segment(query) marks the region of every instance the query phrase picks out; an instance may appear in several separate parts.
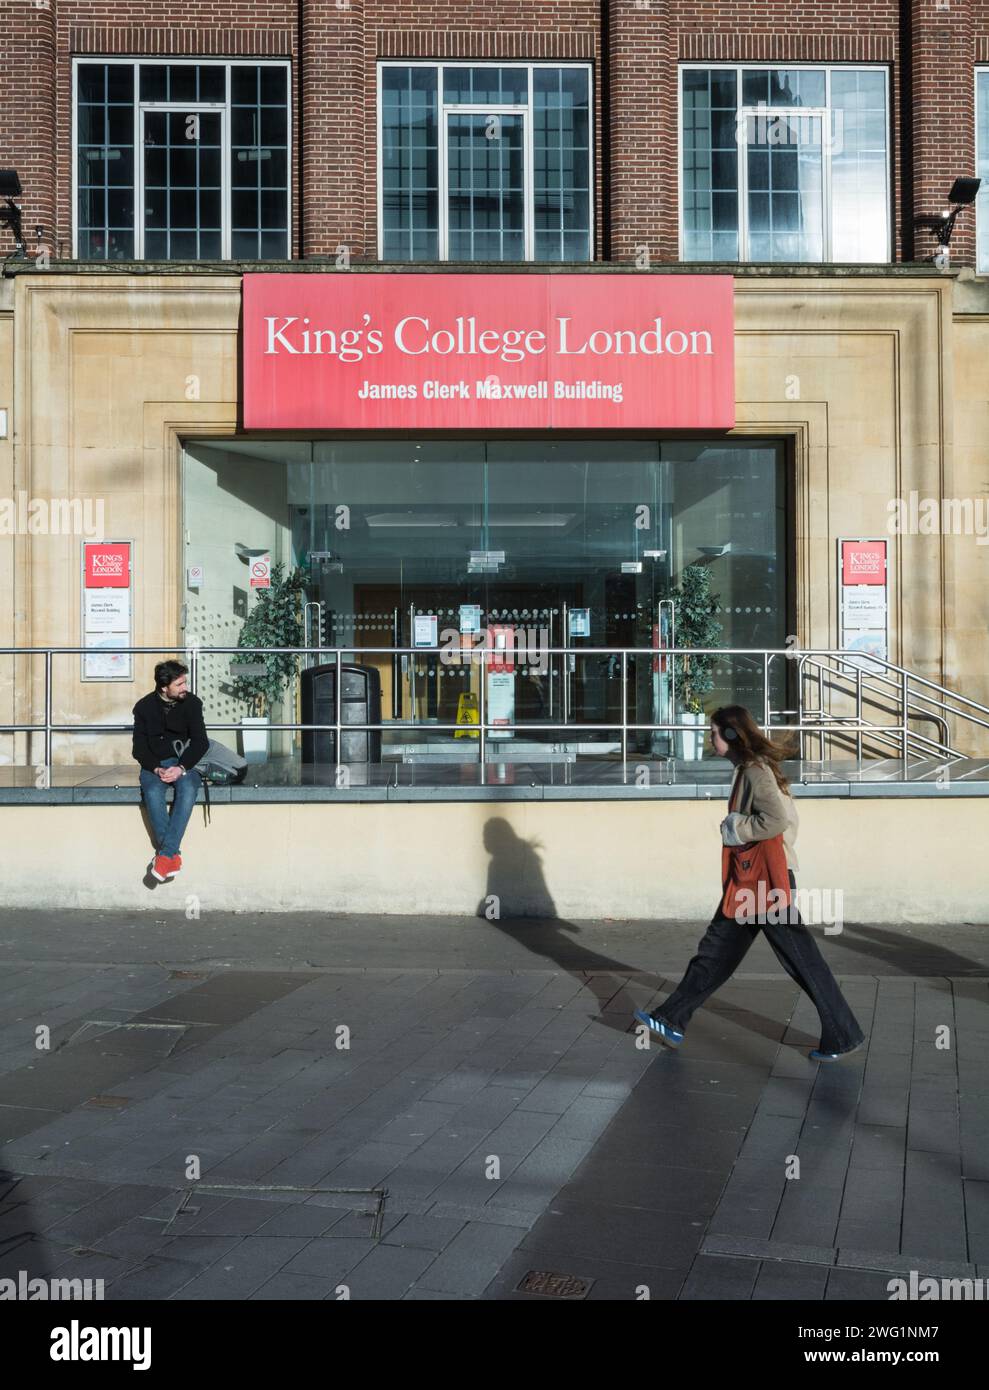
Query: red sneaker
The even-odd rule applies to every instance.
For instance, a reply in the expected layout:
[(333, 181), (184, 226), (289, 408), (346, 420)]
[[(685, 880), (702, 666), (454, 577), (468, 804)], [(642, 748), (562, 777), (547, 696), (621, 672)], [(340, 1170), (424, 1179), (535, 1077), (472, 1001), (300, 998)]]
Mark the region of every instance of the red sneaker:
[(154, 860), (151, 869), (151, 873), (154, 878), (161, 882), (165, 882), (173, 873), (173, 860), (170, 856), (165, 856), (158, 854)]
[(171, 867), (170, 871), (171, 877), (177, 874), (181, 871), (182, 865), (182, 861), (180, 853), (171, 857), (170, 862)]

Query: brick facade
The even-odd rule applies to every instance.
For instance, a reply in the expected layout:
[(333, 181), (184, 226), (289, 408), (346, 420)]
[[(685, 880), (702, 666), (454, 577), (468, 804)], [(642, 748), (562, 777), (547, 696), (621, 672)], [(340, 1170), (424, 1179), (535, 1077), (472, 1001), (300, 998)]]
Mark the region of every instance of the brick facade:
[[(67, 258), (71, 248), (71, 58), (88, 54), (288, 57), (293, 62), (293, 255), (334, 257), (343, 245), (356, 261), (377, 257), (376, 68), (381, 57), (587, 60), (593, 64), (595, 101), (595, 254), (598, 259), (669, 261), (678, 257), (678, 62), (875, 62), (890, 69), (894, 236), (897, 260), (928, 256), (932, 242), (924, 232), (913, 239), (913, 214), (940, 210), (952, 176), (975, 173), (974, 66), (989, 61), (989, 0), (873, 0), (865, 7), (847, 0), (729, 0), (694, 0), (678, 5), (644, 0), (281, 0), (0, 0), (5, 60), (0, 70), (0, 164), (18, 169), (24, 189), (22, 204), (29, 248), (41, 223), (46, 244)], [(956, 265), (973, 262), (974, 215), (962, 216), (954, 241)]]

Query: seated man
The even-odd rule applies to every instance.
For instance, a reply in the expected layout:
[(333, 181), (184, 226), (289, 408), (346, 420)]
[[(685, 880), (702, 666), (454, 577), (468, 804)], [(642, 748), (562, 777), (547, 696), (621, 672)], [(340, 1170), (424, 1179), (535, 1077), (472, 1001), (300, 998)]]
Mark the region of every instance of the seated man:
[[(182, 867), (180, 844), (202, 783), (195, 766), (206, 752), (209, 742), (204, 723), (201, 700), (187, 689), (187, 666), (175, 660), (165, 660), (155, 666), (155, 690), (138, 701), (133, 710), (134, 718), (132, 754), (141, 766), (140, 779), (143, 800), (152, 824), (157, 850), (151, 869), (152, 876), (161, 882), (173, 877)], [(166, 811), (166, 786), (174, 784), (171, 814)]]

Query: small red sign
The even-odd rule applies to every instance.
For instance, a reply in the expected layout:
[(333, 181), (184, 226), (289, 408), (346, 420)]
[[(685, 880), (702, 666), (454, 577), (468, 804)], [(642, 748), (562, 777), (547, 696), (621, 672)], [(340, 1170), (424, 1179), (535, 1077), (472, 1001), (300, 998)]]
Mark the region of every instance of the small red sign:
[(869, 541), (843, 541), (842, 546), (842, 582), (844, 586), (867, 585), (886, 585), (886, 565), (887, 543), (881, 540)]
[(84, 563), (85, 585), (86, 589), (109, 587), (130, 587), (130, 542), (115, 542), (109, 543), (97, 542), (84, 544)]
[[(506, 672), (514, 672), (516, 649), (514, 625), (494, 625), (488, 627), (485, 646), (491, 649), (487, 658), (489, 671)], [(509, 722), (496, 720), (492, 722)]]
[(250, 588), (270, 587), (271, 581), (270, 577), (271, 567), (270, 554), (254, 558), (250, 563)]

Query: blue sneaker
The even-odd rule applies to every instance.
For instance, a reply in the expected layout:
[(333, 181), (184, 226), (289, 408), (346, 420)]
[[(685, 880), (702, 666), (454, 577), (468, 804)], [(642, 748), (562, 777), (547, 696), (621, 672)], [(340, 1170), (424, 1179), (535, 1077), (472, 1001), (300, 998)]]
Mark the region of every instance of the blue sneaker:
[(634, 1017), (649, 1027), (651, 1033), (655, 1034), (670, 1047), (679, 1048), (683, 1041), (684, 1033), (673, 1028), (662, 1020), (643, 1010), (634, 1010)]
[(834, 1061), (842, 1057), (847, 1056), (861, 1049), (864, 1045), (864, 1040), (850, 1048), (840, 1052), (824, 1052), (819, 1049), (812, 1050), (809, 1054), (810, 1060), (821, 1061)]

